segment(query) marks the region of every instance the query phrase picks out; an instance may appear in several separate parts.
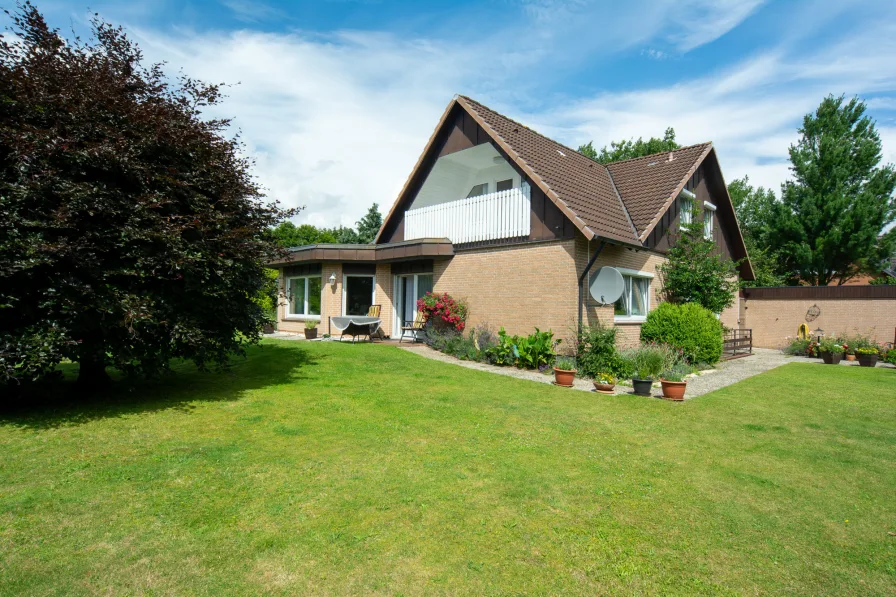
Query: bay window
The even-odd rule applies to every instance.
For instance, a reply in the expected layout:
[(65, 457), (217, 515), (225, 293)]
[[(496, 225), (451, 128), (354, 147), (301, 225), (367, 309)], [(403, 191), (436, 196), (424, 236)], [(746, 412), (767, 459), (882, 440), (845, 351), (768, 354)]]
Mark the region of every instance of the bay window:
[(646, 272), (639, 272), (618, 268), (623, 277), (624, 285), (624, 291), (614, 305), (614, 320), (620, 322), (644, 322), (650, 307), (650, 287), (653, 275)]
[(321, 312), (322, 280), (319, 275), (286, 278), (286, 283), (288, 306), (288, 315), (302, 317), (310, 319), (319, 319)]

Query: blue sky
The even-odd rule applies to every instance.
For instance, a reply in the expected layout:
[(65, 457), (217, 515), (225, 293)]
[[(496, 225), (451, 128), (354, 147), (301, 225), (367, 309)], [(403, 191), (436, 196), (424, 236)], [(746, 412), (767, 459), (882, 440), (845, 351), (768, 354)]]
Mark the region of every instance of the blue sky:
[(278, 2), (271, 0), (136, 0), (119, 2), (36, 2), (54, 26), (86, 32), (87, 7), (126, 29), (139, 42), (149, 60), (166, 60), (173, 75), (179, 69), (206, 81), (236, 83), (214, 116), (231, 116), (257, 162), (256, 175), (271, 197), (286, 205), (307, 207), (296, 220), (320, 225), (353, 224), (375, 200), (388, 210), (453, 93), (464, 93), (572, 147), (593, 139), (598, 146), (619, 138), (658, 135), (673, 125), (682, 144), (714, 141), (727, 179), (749, 175), (753, 182), (776, 188), (788, 177), (787, 148), (796, 138), (800, 119), (830, 93), (865, 97), (883, 139), (885, 160), (896, 161), (896, 2), (704, 0), (590, 2), (586, 0), (507, 0), (492, 2), (333, 0)]

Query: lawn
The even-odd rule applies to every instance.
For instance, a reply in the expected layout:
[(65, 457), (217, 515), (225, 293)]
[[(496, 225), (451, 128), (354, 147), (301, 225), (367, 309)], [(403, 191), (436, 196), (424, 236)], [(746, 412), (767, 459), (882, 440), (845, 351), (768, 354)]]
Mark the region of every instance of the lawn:
[(0, 415), (0, 595), (305, 595), (322, 594), (892, 595), (896, 586), (896, 370), (791, 364), (681, 405), (626, 395), (607, 398), (433, 362), (389, 346), (268, 341), (227, 373), (202, 375), (185, 365), (169, 378), (84, 404), (61, 398), (51, 405)]

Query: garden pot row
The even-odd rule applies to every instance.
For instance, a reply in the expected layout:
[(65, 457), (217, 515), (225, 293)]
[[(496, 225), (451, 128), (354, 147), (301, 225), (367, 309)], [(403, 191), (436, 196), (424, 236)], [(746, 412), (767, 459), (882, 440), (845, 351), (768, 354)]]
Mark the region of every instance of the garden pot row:
[[(687, 381), (672, 381), (660, 379), (663, 397), (675, 401), (683, 401), (687, 385)], [(560, 369), (554, 366), (555, 384), (559, 386), (572, 387), (574, 378), (577, 370)], [(654, 381), (651, 379), (632, 379), (633, 388), (636, 395), (645, 396), (650, 396)], [(615, 383), (602, 383), (595, 380), (594, 385), (596, 391), (609, 394), (614, 393)]]

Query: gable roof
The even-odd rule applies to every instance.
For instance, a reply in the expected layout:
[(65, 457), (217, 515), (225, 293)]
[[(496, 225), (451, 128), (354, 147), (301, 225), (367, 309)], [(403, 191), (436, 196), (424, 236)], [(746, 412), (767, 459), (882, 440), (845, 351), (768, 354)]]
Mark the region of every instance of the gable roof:
[[(377, 242), (412, 186), (412, 181), (429, 153), (438, 150), (433, 144), (454, 108), (458, 106), (471, 116), (513, 163), (531, 179), (589, 240), (595, 237), (642, 247), (645, 240), (702, 162), (714, 152), (712, 143), (703, 143), (643, 157), (603, 165), (499, 113), (468, 97), (459, 95), (450, 102), (378, 233)], [(738, 229), (738, 237), (744, 256), (746, 251)]]
[(665, 152), (611, 163), (606, 166), (627, 208), (640, 240), (644, 240), (671, 203), (678, 195), (686, 182), (694, 173), (712, 148), (712, 143), (703, 143)]
[(587, 231), (583, 230), (588, 238), (596, 236), (632, 243), (638, 242), (636, 231), (605, 167), (574, 150), (548, 138), (521, 124), (500, 114), (465, 96), (458, 96), (458, 101), (517, 163), (539, 186), (561, 209), (565, 207), (576, 215)]

